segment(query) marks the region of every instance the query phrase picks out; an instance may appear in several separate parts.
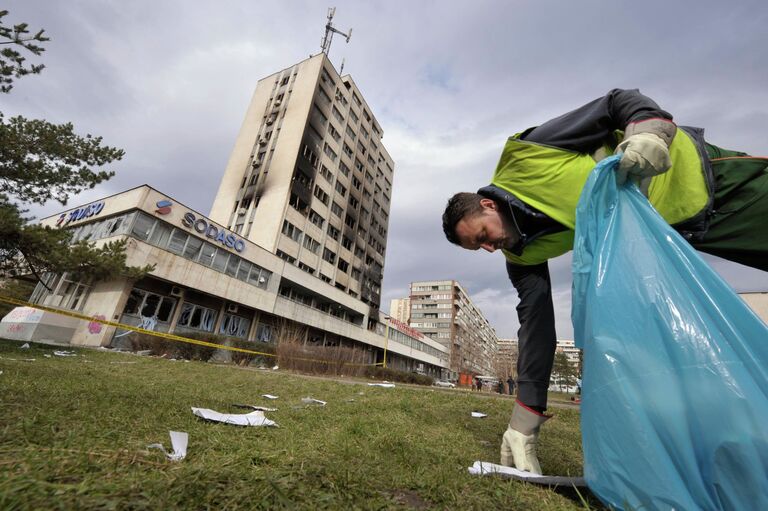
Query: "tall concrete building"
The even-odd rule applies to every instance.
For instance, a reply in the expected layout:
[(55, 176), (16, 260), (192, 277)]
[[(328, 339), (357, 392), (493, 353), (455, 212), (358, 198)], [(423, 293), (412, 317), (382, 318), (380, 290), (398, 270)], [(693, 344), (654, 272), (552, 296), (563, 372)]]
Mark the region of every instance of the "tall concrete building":
[[(218, 334), (241, 341), (281, 343), (281, 333), (306, 345), (351, 347), (363, 352), (366, 363), (387, 363), (387, 367), (444, 377), (448, 364), (448, 348), (384, 314), (379, 310), (394, 164), (381, 142), (383, 131), (350, 76), (340, 77), (323, 52), (265, 78), (258, 83), (208, 217), (146, 184), (40, 220), (45, 227), (72, 230), (73, 241), (86, 240), (98, 246), (118, 239), (127, 239), (126, 258), (128, 266), (154, 266), (148, 275), (137, 281), (123, 277), (97, 283), (87, 276), (45, 275), (30, 300), (35, 304), (159, 332), (184, 335), (190, 333)], [(94, 346), (131, 347), (132, 330), (32, 308), (19, 307), (0, 322), (0, 337)]]
[(472, 302), (467, 293), (457, 281), (451, 280), (412, 282), (410, 286), (411, 314), (410, 326), (451, 349), (449, 367), (455, 380), (460, 374), (489, 375), (494, 374), (494, 359), (496, 354), (498, 338), (494, 330), (482, 313)]
[(380, 290), (385, 256), (394, 164), (382, 143), (383, 131), (350, 75), (340, 76), (323, 52), (262, 79), (258, 82), (210, 212), (210, 218), (292, 264), (369, 305), (374, 319), (380, 306)]
[(389, 313), (390, 317), (395, 319), (403, 323), (408, 324), (410, 321), (411, 304), (409, 298), (403, 298), (399, 299), (392, 299), (390, 302), (390, 311)]

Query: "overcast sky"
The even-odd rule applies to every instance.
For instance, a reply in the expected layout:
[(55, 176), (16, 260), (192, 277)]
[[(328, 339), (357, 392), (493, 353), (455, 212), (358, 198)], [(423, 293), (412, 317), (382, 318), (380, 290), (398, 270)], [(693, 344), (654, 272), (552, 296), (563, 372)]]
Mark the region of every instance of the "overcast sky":
[[(466, 288), (501, 337), (517, 337), (516, 294), (506, 278), (503, 255), (464, 251), (449, 244), (442, 235), (440, 218), (447, 198), (457, 191), (471, 191), (488, 184), (506, 137), (590, 101), (615, 87), (638, 88), (672, 113), (678, 123), (706, 128), (709, 142), (758, 155), (768, 155), (768, 5), (763, 1), (500, 1), (336, 1), (335, 26), (342, 31), (354, 28), (349, 45), (336, 36), (329, 54), (338, 71), (342, 58), (385, 132), (383, 142), (396, 163), (382, 301), (385, 312), (391, 299), (407, 295), (409, 281), (454, 278)], [(73, 206), (146, 183), (207, 215), (257, 80), (319, 52), (329, 3), (291, 0), (202, 2), (184, 1), (6, 0), (9, 23), (28, 22), (32, 29), (44, 28), (51, 39), (41, 61), (47, 66), (42, 75), (20, 79), (11, 94), (2, 96), (2, 112), (57, 122), (73, 122), (78, 132), (102, 135), (106, 143), (126, 149), (126, 158), (112, 167), (118, 174), (110, 181), (69, 201)], [(570, 254), (550, 262), (560, 338), (570, 338)], [(768, 291), (768, 274), (711, 258), (706, 258), (739, 291)], [(34, 211), (41, 216), (65, 209), (56, 203)]]

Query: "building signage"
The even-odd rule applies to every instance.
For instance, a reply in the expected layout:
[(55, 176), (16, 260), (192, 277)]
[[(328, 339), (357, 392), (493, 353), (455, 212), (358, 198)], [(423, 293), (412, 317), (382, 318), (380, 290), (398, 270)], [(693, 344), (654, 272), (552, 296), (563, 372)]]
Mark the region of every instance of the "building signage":
[(399, 331), (413, 338), (419, 339), (423, 339), (425, 336), (421, 332), (398, 320), (394, 318), (389, 318), (390, 324), (394, 327)]
[(192, 212), (187, 212), (182, 219), (182, 226), (192, 229), (208, 238), (216, 241), (228, 248), (231, 248), (238, 252), (243, 252), (245, 248), (245, 241), (234, 234), (229, 232), (210, 223), (204, 218), (197, 218)]
[(60, 227), (70, 224), (72, 222), (82, 220), (99, 214), (103, 209), (105, 204), (104, 201), (99, 201), (76, 209), (68, 213), (62, 213), (56, 222), (56, 225)]

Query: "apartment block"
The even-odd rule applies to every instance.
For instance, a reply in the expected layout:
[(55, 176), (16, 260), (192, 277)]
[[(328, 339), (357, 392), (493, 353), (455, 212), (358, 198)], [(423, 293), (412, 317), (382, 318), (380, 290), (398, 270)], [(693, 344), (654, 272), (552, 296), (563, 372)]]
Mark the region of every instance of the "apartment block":
[(395, 319), (405, 324), (408, 324), (410, 320), (411, 304), (409, 298), (404, 298), (400, 299), (392, 299), (390, 302), (390, 317)]
[(449, 367), (455, 379), (460, 374), (478, 374), (487, 375), (494, 374), (494, 359), (496, 354), (498, 339), (494, 330), (482, 313), (472, 302), (464, 288), (454, 280), (412, 282), (410, 286), (411, 315), (410, 322), (411, 327), (436, 340), (450, 349), (450, 358)]
[[(281, 71), (259, 80), (223, 176), (209, 216), (235, 233), (277, 255), (289, 263), (361, 301), (373, 309), (368, 317), (375, 318), (379, 308), (393, 179), (394, 163), (382, 143), (383, 131), (351, 77), (339, 75), (324, 53), (320, 53)], [(296, 288), (292, 292), (300, 298), (304, 290)]]

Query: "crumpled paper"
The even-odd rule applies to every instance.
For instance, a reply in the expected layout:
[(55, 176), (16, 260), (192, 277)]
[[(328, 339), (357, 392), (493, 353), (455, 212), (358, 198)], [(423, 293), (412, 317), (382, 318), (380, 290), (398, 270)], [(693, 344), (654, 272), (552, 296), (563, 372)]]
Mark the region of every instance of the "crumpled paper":
[(475, 461), (472, 467), (468, 467), (469, 473), (473, 475), (487, 475), (496, 474), (502, 477), (507, 478), (525, 481), (530, 483), (554, 486), (587, 486), (583, 477), (554, 476), (540, 475), (510, 467), (482, 461)]
[(394, 388), (395, 386), (395, 384), (386, 382), (382, 383), (368, 383), (368, 386), (374, 386), (388, 388)]
[(305, 404), (316, 404), (321, 406), (325, 406), (328, 402), (309, 397), (305, 397), (301, 399), (301, 402)]
[(278, 427), (277, 423), (266, 418), (263, 411), (258, 410), (245, 414), (225, 414), (212, 410), (192, 407), (193, 414), (206, 420), (242, 426), (273, 426)]
[(149, 445), (146, 447), (150, 449), (155, 448), (161, 450), (170, 461), (179, 461), (184, 459), (187, 455), (188, 439), (188, 433), (185, 432), (169, 431), (173, 450), (171, 453), (167, 452), (163, 445), (158, 443)]
[(487, 414), (482, 413), (473, 411), (472, 413), (471, 411), (471, 417), (476, 418), (482, 418), (487, 417)]

